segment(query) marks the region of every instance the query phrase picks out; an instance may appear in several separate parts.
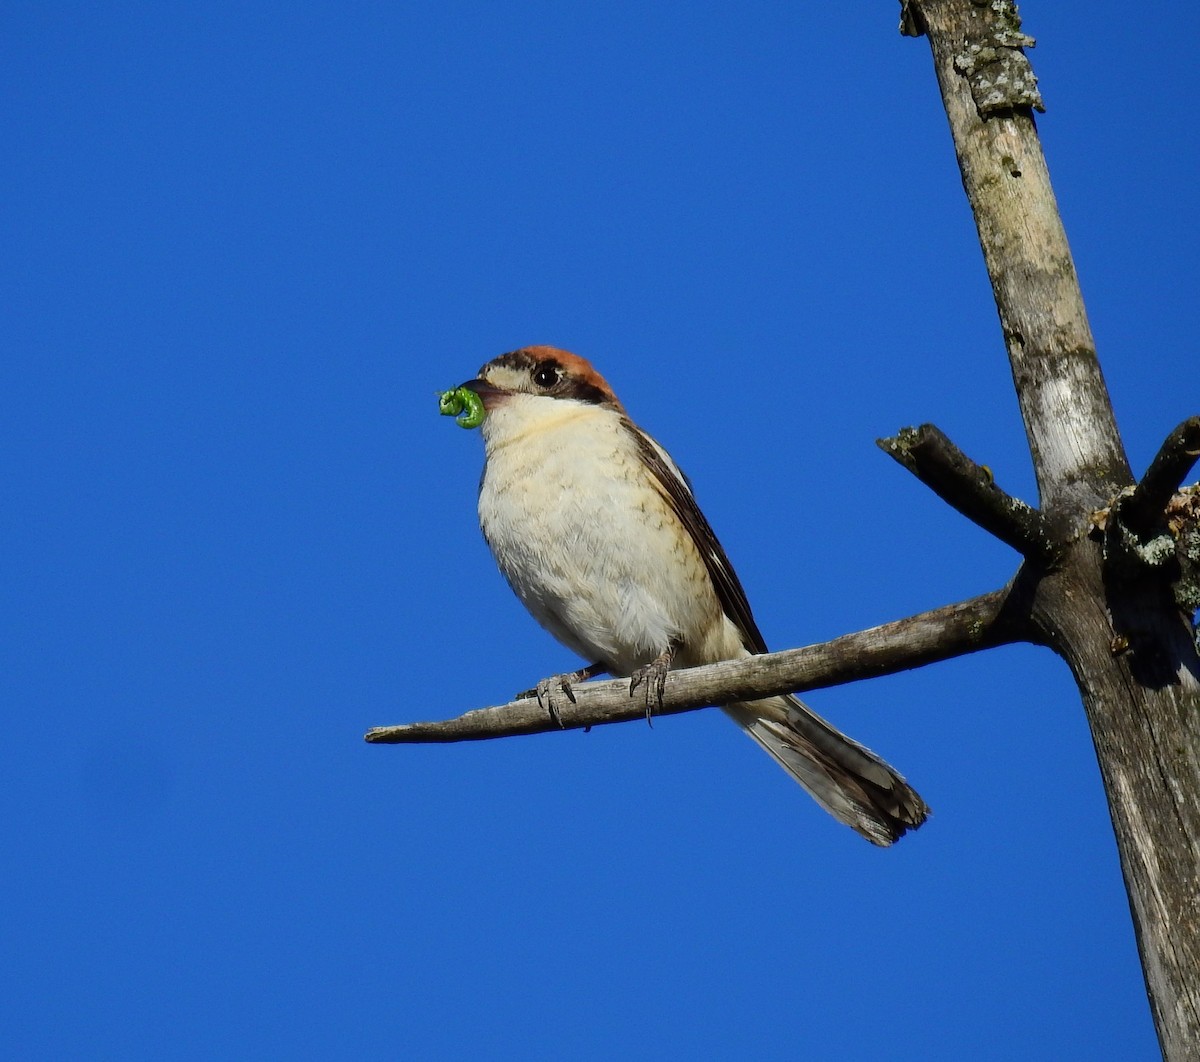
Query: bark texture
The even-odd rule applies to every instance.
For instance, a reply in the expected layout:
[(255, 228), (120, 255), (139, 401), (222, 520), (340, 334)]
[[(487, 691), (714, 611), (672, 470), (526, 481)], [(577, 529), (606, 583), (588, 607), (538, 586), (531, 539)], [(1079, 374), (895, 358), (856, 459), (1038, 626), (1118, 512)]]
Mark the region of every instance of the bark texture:
[(1168, 531), (1165, 508), (1189, 467), (1185, 445), (1195, 432), (1189, 420), (1177, 430), (1174, 462), (1158, 463), (1128, 512), (1134, 526), (1127, 526), (1120, 501), (1108, 511), (1103, 534), (1089, 533), (1089, 517), (1133, 484), (1096, 355), (1073, 264), (1052, 191), (1029, 100), (1020, 93), (998, 106), (993, 78), (987, 100), (980, 100), (974, 60), (988, 50), (1030, 46), (1009, 0), (915, 0), (905, 6), (904, 32), (928, 36), (967, 196), (974, 212), (1035, 466), (1043, 516), (1063, 549), (1059, 564), (1039, 573), (1033, 590), (1032, 633), (1066, 659), (1077, 681), (1090, 724), (1114, 826), (1153, 1014), (1165, 1058), (1177, 1060), (1200, 1058), (1200, 667), (1191, 625), (1172, 588), (1180, 572), (1170, 564), (1179, 536)]

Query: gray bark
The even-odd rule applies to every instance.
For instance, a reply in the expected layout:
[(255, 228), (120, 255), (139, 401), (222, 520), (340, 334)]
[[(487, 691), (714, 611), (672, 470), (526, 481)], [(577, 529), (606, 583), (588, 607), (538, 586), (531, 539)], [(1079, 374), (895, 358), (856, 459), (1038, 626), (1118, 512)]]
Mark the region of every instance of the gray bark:
[[(1103, 534), (1089, 534), (1089, 518), (1133, 482), (1120, 441), (1038, 138), (1028, 91), (1031, 74), (1003, 77), (1003, 66), (1023, 68), (1023, 38), (1014, 4), (965, 0), (917, 0), (904, 6), (904, 32), (928, 36), (968, 200), (974, 212), (1037, 475), (1042, 511), (1064, 551), (1057, 565), (1035, 575), (1030, 636), (1049, 645), (1067, 661), (1081, 691), (1108, 799), (1154, 1019), (1165, 1058), (1177, 1060), (1200, 1058), (1200, 665), (1189, 620), (1173, 587), (1181, 575), (1177, 545), (1187, 537), (1166, 527), (1165, 500), (1191, 468), (1186, 442), (1172, 449), (1164, 484), (1148, 476), (1126, 521), (1122, 503), (1108, 513)], [(987, 85), (977, 84), (981, 55), (997, 64)], [(997, 99), (997, 85), (1016, 85), (1014, 97)]]

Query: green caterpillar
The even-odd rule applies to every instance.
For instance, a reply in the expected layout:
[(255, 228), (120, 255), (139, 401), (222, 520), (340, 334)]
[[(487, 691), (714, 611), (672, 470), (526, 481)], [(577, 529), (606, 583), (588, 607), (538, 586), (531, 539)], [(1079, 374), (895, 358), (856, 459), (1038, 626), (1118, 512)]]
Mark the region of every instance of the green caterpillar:
[(485, 409), (481, 398), (471, 389), (463, 386), (439, 393), (439, 411), (441, 415), (455, 416), (460, 428), (471, 429), (478, 427), (485, 419)]

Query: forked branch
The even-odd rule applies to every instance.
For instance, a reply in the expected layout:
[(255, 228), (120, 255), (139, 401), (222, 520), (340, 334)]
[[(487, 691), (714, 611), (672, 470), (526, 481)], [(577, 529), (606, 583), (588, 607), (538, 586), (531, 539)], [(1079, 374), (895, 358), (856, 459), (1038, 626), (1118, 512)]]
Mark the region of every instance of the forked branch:
[(1127, 526), (1137, 534), (1145, 536), (1153, 532), (1164, 519), (1171, 499), (1179, 489), (1200, 456), (1200, 416), (1193, 416), (1181, 423), (1166, 439), (1132, 494), (1123, 504), (1121, 514)]
[[(836, 685), (889, 674), (1028, 638), (1025, 596), (1019, 579), (1010, 587), (820, 644), (674, 672), (669, 674), (661, 709), (655, 707), (655, 714), (676, 714), (718, 704)], [(455, 719), (372, 728), (365, 736), (370, 743), (443, 743), (547, 732), (561, 728), (533, 698), (471, 711)], [(576, 685), (574, 704), (563, 698), (558, 703), (562, 729), (577, 729), (644, 718), (647, 707), (641, 693), (631, 697), (628, 679)]]

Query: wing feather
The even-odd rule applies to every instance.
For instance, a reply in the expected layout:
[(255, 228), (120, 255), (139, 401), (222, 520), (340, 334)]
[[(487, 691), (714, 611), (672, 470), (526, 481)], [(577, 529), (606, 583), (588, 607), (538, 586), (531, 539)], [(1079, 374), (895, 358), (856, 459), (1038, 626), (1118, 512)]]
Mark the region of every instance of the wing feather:
[(752, 653), (766, 653), (767, 647), (754, 619), (746, 594), (724, 550), (707, 520), (695, 501), (690, 482), (663, 448), (630, 420), (627, 425), (636, 438), (640, 453), (666, 500), (693, 540), (703, 560), (723, 609), (740, 630), (745, 648)]

